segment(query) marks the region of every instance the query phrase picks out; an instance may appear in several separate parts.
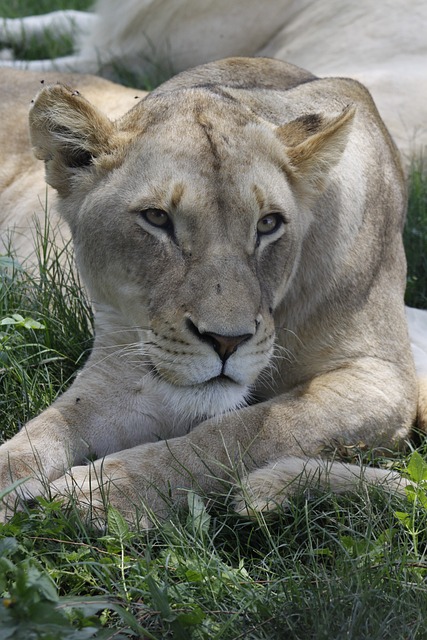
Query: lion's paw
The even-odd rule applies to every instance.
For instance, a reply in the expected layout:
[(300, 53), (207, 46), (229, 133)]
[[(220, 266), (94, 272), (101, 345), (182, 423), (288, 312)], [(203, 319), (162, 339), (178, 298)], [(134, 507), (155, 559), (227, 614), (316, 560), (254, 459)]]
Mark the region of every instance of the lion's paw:
[(253, 517), (259, 512), (266, 513), (276, 510), (280, 506), (286, 506), (288, 503), (288, 498), (290, 493), (287, 489), (282, 473), (276, 473), (274, 467), (266, 467), (257, 470), (249, 474), (245, 479), (240, 482), (239, 487), (234, 496), (233, 505), (235, 511), (241, 515)]
[(50, 484), (50, 493), (57, 499), (61, 499), (69, 505), (74, 507), (82, 517), (98, 530), (104, 531), (107, 527), (109, 506), (117, 509), (132, 527), (137, 527), (143, 529), (152, 527), (152, 521), (148, 516), (133, 488), (122, 475), (117, 474), (117, 469), (103, 469), (101, 465), (91, 465), (74, 467), (69, 470), (66, 475)]

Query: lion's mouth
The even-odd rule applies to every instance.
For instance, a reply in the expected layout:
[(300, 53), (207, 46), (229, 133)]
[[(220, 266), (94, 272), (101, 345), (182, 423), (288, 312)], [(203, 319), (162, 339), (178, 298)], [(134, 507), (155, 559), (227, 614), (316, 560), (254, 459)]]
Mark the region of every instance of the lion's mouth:
[(159, 371), (155, 364), (151, 361), (146, 363), (150, 373), (157, 380), (171, 384), (177, 387), (190, 388), (210, 387), (218, 384), (223, 387), (226, 386), (241, 385), (236, 380), (222, 372), (219, 374), (205, 380), (191, 382), (185, 381), (172, 380)]
[(232, 384), (238, 384), (234, 379), (230, 377), (223, 373), (220, 374), (209, 379), (204, 382), (200, 383), (201, 384), (219, 383)]

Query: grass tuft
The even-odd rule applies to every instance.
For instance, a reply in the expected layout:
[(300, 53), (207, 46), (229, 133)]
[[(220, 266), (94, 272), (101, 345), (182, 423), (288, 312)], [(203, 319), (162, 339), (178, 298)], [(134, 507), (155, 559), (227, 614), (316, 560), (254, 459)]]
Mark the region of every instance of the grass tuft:
[[(23, 29), (19, 42), (12, 39), (10, 42), (0, 43), (0, 49), (2, 45), (10, 48), (15, 59), (22, 60), (34, 60), (47, 59), (69, 55), (73, 53), (74, 47), (71, 37), (62, 33), (58, 34), (46, 28), (42, 38), (26, 36)], [(64, 9), (72, 9), (84, 11), (91, 9), (93, 4), (92, 0), (76, 0), (72, 2), (65, 0), (55, 0), (54, 7), (51, 0), (0, 0), (0, 18), (19, 18), (30, 15), (39, 15), (53, 11)]]
[(35, 227), (36, 247), (35, 256), (30, 257), (27, 264), (21, 264), (12, 253), (0, 258), (0, 438), (4, 440), (12, 436), (25, 422), (51, 404), (57, 395), (65, 390), (72, 380), (77, 368), (81, 367), (90, 350), (92, 338), (92, 314), (74, 266), (72, 255), (68, 248), (59, 249), (50, 235), (51, 231), (47, 222), (45, 228)]
[(427, 172), (425, 164), (421, 158), (412, 165), (410, 173), (408, 188), (409, 196), (407, 220), (404, 233), (404, 240), (408, 266), (407, 287), (405, 301), (408, 306), (427, 309)]

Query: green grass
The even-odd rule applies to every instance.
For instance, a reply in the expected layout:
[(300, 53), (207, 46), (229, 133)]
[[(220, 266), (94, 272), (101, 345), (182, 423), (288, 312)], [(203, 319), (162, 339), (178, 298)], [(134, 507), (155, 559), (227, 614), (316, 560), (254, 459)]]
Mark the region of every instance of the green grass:
[(409, 200), (407, 221), (404, 234), (404, 239), (408, 265), (408, 271), (407, 288), (405, 300), (408, 305), (420, 308), (427, 308), (427, 189), (426, 168), (422, 161), (418, 160), (412, 167), (409, 184)]
[[(10, 49), (15, 59), (26, 61), (47, 59), (70, 55), (74, 52), (74, 45), (71, 37), (66, 34), (59, 34), (47, 29), (43, 33), (43, 38), (27, 36), (22, 32), (23, 37), (17, 41), (13, 39), (4, 43), (0, 42), (0, 49), (4, 47)], [(152, 61), (140, 60), (145, 70), (143, 73), (128, 68), (118, 60), (114, 60), (108, 67), (108, 77), (119, 82), (124, 85), (145, 90), (150, 90), (173, 75), (173, 71), (171, 65), (164, 63), (159, 64)], [(0, 0), (0, 18), (17, 18), (46, 13), (50, 11), (62, 9), (90, 10), (93, 5), (93, 0), (60, 0), (56, 2), (49, 0)]]
[[(107, 529), (102, 535), (91, 530), (71, 507), (65, 512), (59, 503), (41, 499), (36, 509), (28, 507), (0, 529), (0, 640), (77, 640), (111, 638), (265, 640), (386, 640), (427, 638), (425, 620), (427, 608), (427, 470), (423, 459), (427, 458), (427, 446), (423, 441), (411, 458), (397, 453), (394, 464), (404, 466), (419, 488), (405, 499), (374, 490), (358, 495), (339, 496), (312, 491), (293, 500), (288, 511), (282, 510), (271, 520), (248, 521), (237, 516), (220, 496), (206, 509), (206, 497), (189, 495), (189, 513), (173, 513), (170, 521), (150, 532), (130, 531), (118, 513), (110, 510)], [(20, 426), (51, 403), (54, 398), (70, 384), (90, 349), (92, 327), (90, 310), (67, 252), (63, 255), (48, 238), (48, 227), (38, 230), (37, 269), (17, 262), (13, 255), (0, 257), (0, 437), (9, 438)], [(427, 174), (421, 163), (411, 171), (408, 220), (405, 232), (408, 266), (407, 304), (427, 308)], [(51, 9), (50, 2), (0, 2), (0, 15), (28, 14)]]
[[(68, 55), (73, 52), (73, 44), (71, 38), (63, 34), (57, 34), (53, 33), (47, 29), (42, 39), (31, 37), (23, 37), (22, 41), (6, 43), (12, 50), (15, 58), (25, 60), (33, 60), (58, 57)], [(0, 0), (0, 16), (3, 18), (19, 18), (28, 15), (37, 15), (49, 12), (55, 10), (64, 9), (89, 10), (94, 3), (90, 0), (75, 0), (72, 2), (65, 0), (57, 0), (55, 3), (50, 0)]]
[[(326, 639), (365, 639), (425, 638), (425, 612), (427, 604), (426, 573), (426, 508), (415, 500), (411, 507), (385, 494), (373, 492), (367, 495), (338, 497), (326, 494), (294, 499), (289, 512), (280, 512), (273, 521), (246, 522), (218, 505), (207, 512), (203, 502), (197, 498), (187, 517), (175, 515), (170, 522), (151, 532), (131, 532), (115, 511), (110, 512), (108, 532), (95, 538), (74, 513), (65, 514), (58, 504), (42, 502), (37, 512), (17, 515), (4, 529), (0, 549), (0, 562), (5, 598), (0, 606), (0, 628), (12, 629), (15, 623), (18, 632), (10, 638), (53, 638), (120, 637), (196, 639)], [(56, 616), (57, 635), (46, 625)], [(408, 524), (404, 526), (397, 513), (408, 516)], [(426, 499), (425, 488), (419, 488), (419, 497)]]
[(83, 294), (70, 251), (57, 249), (47, 223), (45, 229), (35, 229), (37, 266), (34, 270), (34, 256), (28, 259), (32, 266), (27, 269), (15, 259), (12, 253), (0, 258), (0, 435), (2, 439), (9, 438), (23, 424), (50, 404), (57, 395), (69, 385), (77, 368), (82, 365), (91, 345), (92, 318), (90, 308)]
[(6, 0), (0, 0), (0, 16), (10, 18), (24, 17), (30, 15), (39, 15), (57, 10), (67, 9), (82, 10), (90, 10), (94, 3), (94, 0)]

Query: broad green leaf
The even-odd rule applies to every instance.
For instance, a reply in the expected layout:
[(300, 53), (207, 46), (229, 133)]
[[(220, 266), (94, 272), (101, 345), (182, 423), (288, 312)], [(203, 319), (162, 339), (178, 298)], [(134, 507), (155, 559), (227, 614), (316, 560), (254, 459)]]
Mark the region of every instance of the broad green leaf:
[(206, 510), (205, 503), (199, 495), (191, 491), (189, 491), (187, 496), (189, 509), (189, 515), (187, 520), (188, 524), (194, 528), (199, 533), (203, 534), (208, 532), (210, 523), (210, 517)]
[(36, 330), (45, 329), (45, 325), (31, 318), (25, 318), (21, 324), (24, 328), (29, 329), (34, 329)]
[(5, 317), (0, 321), (0, 325), (4, 326), (9, 325), (15, 325), (17, 324), (17, 320), (12, 317)]
[(12, 617), (9, 610), (5, 608), (0, 600), (0, 630), (2, 640), (7, 640), (10, 638), (16, 638), (17, 636), (15, 635), (18, 630), (18, 625), (16, 621)]
[(427, 480), (427, 463), (417, 451), (414, 451), (411, 456), (406, 470), (409, 475), (411, 480), (417, 483)]
[(412, 520), (410, 514), (403, 512), (397, 511), (396, 510), (395, 515), (400, 522), (409, 530), (413, 529), (412, 528), (411, 523)]
[(12, 316), (8, 316), (4, 318), (0, 321), (0, 325), (4, 326), (11, 325), (18, 327), (22, 327), (28, 329), (44, 329), (45, 327), (43, 324), (30, 317), (25, 318), (19, 314), (12, 314)]
[(129, 538), (130, 533), (128, 524), (118, 510), (111, 506), (108, 508), (107, 521), (109, 533), (115, 536), (122, 542)]
[(27, 572), (27, 580), (28, 586), (32, 586), (36, 588), (39, 593), (47, 600), (54, 602), (58, 602), (58, 595), (56, 587), (54, 583), (48, 574), (39, 570), (37, 567), (29, 566)]
[(177, 618), (180, 623), (185, 626), (188, 626), (200, 624), (206, 618), (206, 614), (203, 611), (198, 605), (194, 605), (191, 611), (185, 613), (179, 614)]
[(13, 572), (15, 569), (16, 565), (7, 558), (5, 557), (1, 557), (0, 560), (0, 577), (7, 572)]
[(1, 539), (0, 540), (0, 556), (10, 555), (9, 554), (14, 551), (18, 548), (18, 543), (15, 537), (5, 537)]
[(185, 575), (188, 582), (202, 582), (205, 578), (200, 572), (190, 569), (185, 572)]
[[(99, 611), (107, 609), (115, 611), (123, 621), (134, 632), (138, 634), (138, 637), (156, 640), (152, 634), (140, 625), (132, 613), (127, 610), (122, 606), (109, 597), (105, 598), (101, 596), (82, 597), (72, 596), (66, 596), (60, 598), (59, 602), (56, 608), (59, 609), (71, 610), (76, 609), (82, 612), (84, 616), (89, 617), (96, 615)], [(98, 630), (97, 638), (102, 638), (119, 637), (116, 629), (115, 634), (110, 635), (108, 630), (102, 631)]]
[(155, 606), (160, 612), (163, 618), (168, 621), (172, 620), (176, 617), (172, 614), (169, 603), (167, 586), (160, 588), (152, 576), (148, 575), (145, 579), (151, 595), (153, 602)]

